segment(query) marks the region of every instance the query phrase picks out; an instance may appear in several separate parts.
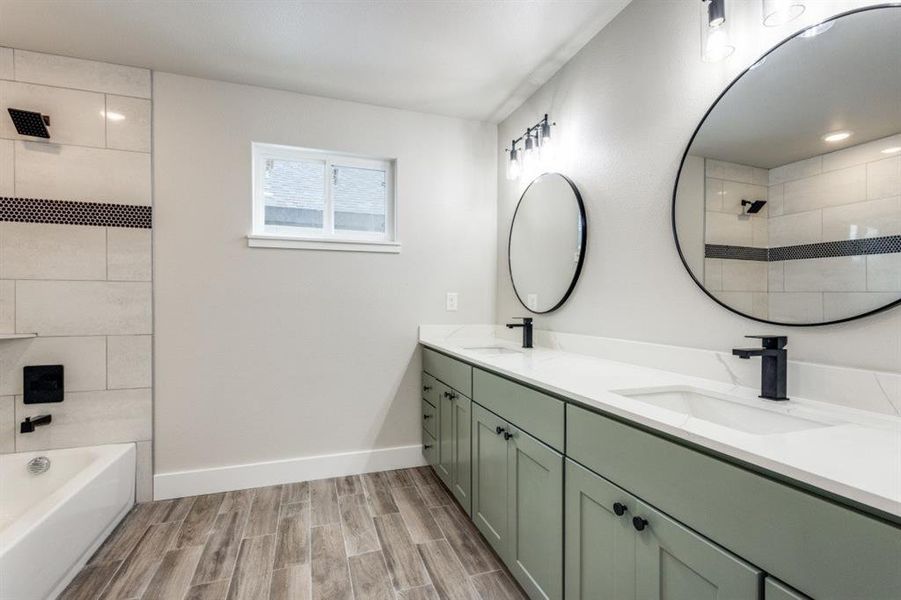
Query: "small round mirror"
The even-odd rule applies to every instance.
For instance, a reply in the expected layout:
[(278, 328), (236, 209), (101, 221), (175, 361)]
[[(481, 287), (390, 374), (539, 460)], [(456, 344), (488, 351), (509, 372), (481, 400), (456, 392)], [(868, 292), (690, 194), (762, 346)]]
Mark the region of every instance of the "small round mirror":
[(533, 180), (522, 194), (515, 212), (510, 231), (508, 250), (509, 269), (516, 296), (526, 309), (534, 313), (548, 313), (562, 306), (571, 293), (579, 276), (584, 258), (586, 241), (586, 217), (583, 203), (577, 187), (566, 177), (558, 173), (546, 173)]

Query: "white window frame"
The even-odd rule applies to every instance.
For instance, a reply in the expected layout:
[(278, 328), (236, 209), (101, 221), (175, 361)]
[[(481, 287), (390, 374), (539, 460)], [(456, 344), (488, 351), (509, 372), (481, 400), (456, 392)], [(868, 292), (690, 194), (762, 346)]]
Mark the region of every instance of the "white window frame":
[[(350, 154), (279, 145), (253, 142), (252, 147), (252, 198), (252, 231), (247, 237), (249, 246), (254, 247), (380, 252), (397, 253), (401, 250), (396, 234), (395, 161), (390, 159), (369, 158)], [(265, 162), (270, 159), (294, 161), (315, 161), (324, 163), (325, 173), (325, 200), (323, 210), (323, 225), (322, 229), (265, 225), (265, 199), (263, 195), (263, 182), (265, 171)], [(335, 166), (342, 166), (383, 170), (386, 174), (386, 195), (385, 232), (357, 232), (334, 229), (333, 170)]]

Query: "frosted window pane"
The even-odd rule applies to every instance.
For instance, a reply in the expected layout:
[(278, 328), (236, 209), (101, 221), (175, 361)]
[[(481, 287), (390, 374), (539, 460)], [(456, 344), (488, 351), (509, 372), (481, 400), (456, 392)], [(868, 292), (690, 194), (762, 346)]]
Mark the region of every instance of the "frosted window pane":
[(335, 165), (333, 173), (334, 219), (336, 230), (384, 233), (386, 224), (386, 174), (384, 170), (369, 169)]
[(265, 210), (265, 224), (270, 225), (312, 228), (323, 228), (323, 213), (325, 202), (325, 163), (321, 161), (296, 161), (277, 159), (266, 159), (265, 164), (265, 171), (263, 179), (263, 190)]

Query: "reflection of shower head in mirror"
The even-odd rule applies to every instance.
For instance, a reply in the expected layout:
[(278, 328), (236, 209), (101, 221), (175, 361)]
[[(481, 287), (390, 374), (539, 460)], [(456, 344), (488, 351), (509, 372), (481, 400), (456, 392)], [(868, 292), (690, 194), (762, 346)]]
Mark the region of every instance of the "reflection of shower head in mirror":
[(741, 203), (742, 207), (746, 207), (743, 214), (755, 214), (759, 212), (768, 201), (762, 200), (758, 200), (752, 201), (746, 200), (742, 200)]

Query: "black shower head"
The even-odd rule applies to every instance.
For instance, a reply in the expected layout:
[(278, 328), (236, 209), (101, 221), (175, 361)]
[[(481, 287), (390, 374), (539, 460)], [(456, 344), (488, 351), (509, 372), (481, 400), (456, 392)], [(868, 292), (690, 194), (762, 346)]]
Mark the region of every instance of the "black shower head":
[(17, 132), (21, 135), (44, 138), (51, 138), (47, 127), (49, 124), (49, 116), (44, 116), (37, 112), (22, 110), (9, 107), (8, 111), (16, 128)]
[(756, 214), (763, 208), (767, 201), (763, 200), (758, 200), (752, 201), (746, 200), (742, 200), (741, 205), (746, 208), (744, 214)]

